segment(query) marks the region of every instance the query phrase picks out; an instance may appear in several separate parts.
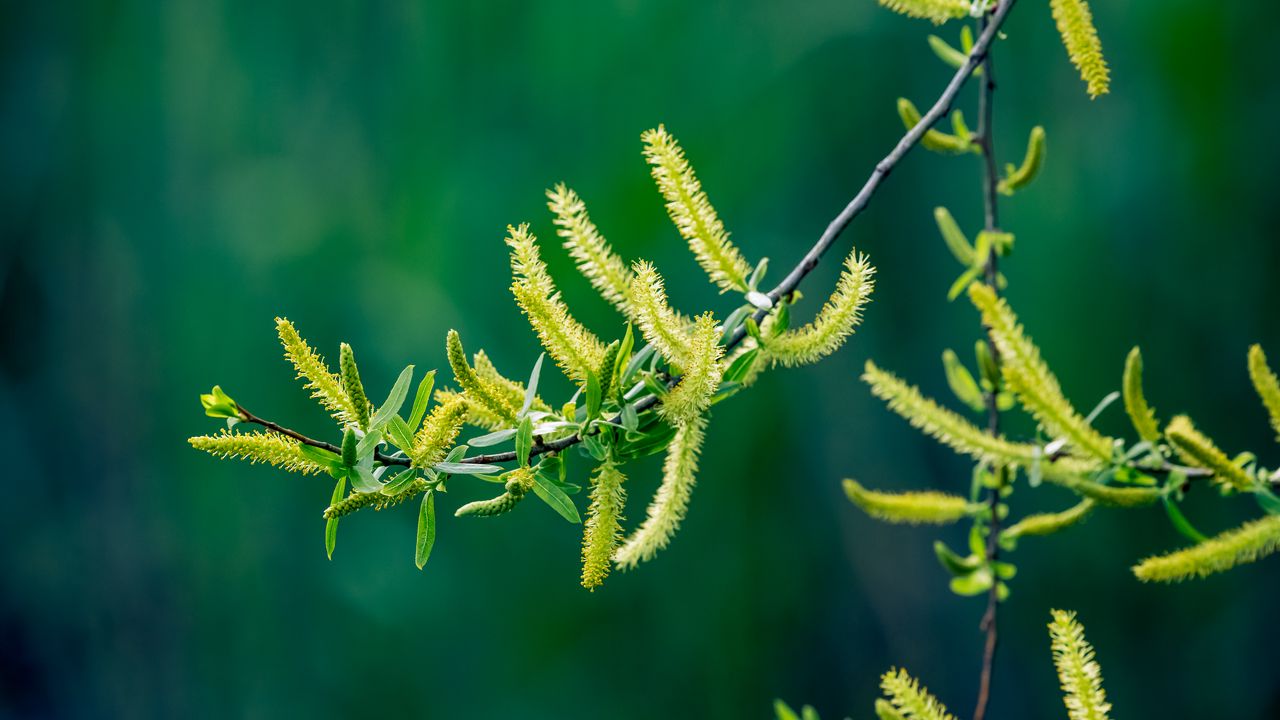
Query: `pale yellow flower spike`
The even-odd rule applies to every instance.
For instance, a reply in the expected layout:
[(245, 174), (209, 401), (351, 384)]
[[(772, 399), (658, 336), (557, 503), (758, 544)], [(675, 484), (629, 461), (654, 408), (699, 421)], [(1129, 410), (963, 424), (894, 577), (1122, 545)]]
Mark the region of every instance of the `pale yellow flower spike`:
[(529, 232), (527, 223), (516, 227), (509, 226), (506, 242), (511, 248), (511, 265), (515, 278), (511, 290), (548, 353), (566, 375), (579, 384), (585, 385), (590, 374), (598, 369), (603, 359), (605, 346), (598, 338), (573, 318), (562, 300), (540, 256), (534, 236)]
[(261, 462), (305, 475), (322, 472), (324, 468), (301, 454), (299, 441), (274, 433), (238, 433), (224, 430), (219, 434), (211, 436), (198, 436), (189, 438), (189, 443), (196, 449), (204, 451), (221, 458), (240, 458), (255, 464)]
[(1214, 482), (1242, 491), (1249, 491), (1253, 488), (1255, 481), (1244, 469), (1234, 463), (1214, 444), (1212, 440), (1196, 429), (1188, 416), (1180, 414), (1170, 421), (1165, 432), (1170, 443), (1185, 463), (1214, 471)]
[(881, 687), (893, 709), (905, 720), (956, 720), (954, 716), (948, 713), (946, 707), (933, 696), (903, 669), (896, 669), (885, 673), (881, 679)]
[(649, 560), (669, 543), (686, 514), (691, 493), (694, 486), (699, 452), (703, 441), (706, 417), (699, 417), (678, 428), (667, 450), (663, 480), (648, 509), (646, 519), (618, 550), (614, 559), (619, 569), (632, 569), (642, 562)]
[(1065, 438), (1073, 449), (1106, 462), (1111, 458), (1113, 441), (1096, 431), (1076, 411), (1063, 394), (1056, 378), (1041, 358), (1039, 350), (1030, 339), (1025, 336), (1016, 316), (1005, 300), (998, 297), (993, 289), (983, 283), (974, 283), (969, 289), (970, 298), (982, 315), (983, 323), (987, 326), (1000, 354), (1004, 379), (1016, 394), (1026, 410), (1034, 416), (1052, 436)]
[(916, 18), (927, 19), (937, 24), (941, 24), (950, 19), (966, 17), (969, 13), (970, 5), (969, 0), (879, 0), (880, 5), (897, 13)]
[(891, 493), (868, 490), (852, 479), (845, 479), (844, 490), (851, 501), (869, 515), (878, 519), (893, 523), (942, 525), (957, 521), (967, 516), (972, 506), (965, 498), (934, 491)]
[(729, 241), (729, 237), (676, 140), (661, 125), (656, 129), (647, 131), (641, 136), (645, 145), (644, 154), (651, 167), (651, 173), (666, 202), (666, 206), (671, 219), (688, 243), (697, 260), (713, 281), (724, 291), (747, 292), (747, 279), (753, 270), (736, 247)]
[(1132, 569), (1138, 579), (1149, 582), (1175, 582), (1195, 578), (1201, 578), (1261, 559), (1280, 549), (1280, 515), (1269, 515), (1208, 539), (1194, 546), (1167, 554), (1146, 559)]
[(357, 425), (359, 421), (359, 414), (343, 386), (339, 376), (330, 371), (322, 357), (311, 348), (301, 337), (293, 325), (287, 319), (277, 317), (276, 322), (278, 334), (285, 351), (286, 358), (293, 364), (298, 374), (298, 378), (307, 380), (305, 387), (312, 391), (312, 397), (316, 399), (327, 409), (336, 420), (344, 425)]
[(447, 358), (456, 380), (463, 391), (462, 398), (469, 404), (483, 409), (480, 415), (490, 415), (508, 426), (514, 425), (523, 400), (522, 396), (518, 399), (512, 397), (503, 387), (480, 376), (467, 360), (465, 351), (456, 330), (451, 330), (447, 333), (446, 342)]
[(587, 278), (605, 300), (611, 303), (625, 316), (631, 317), (628, 298), (632, 277), (632, 273), (622, 259), (614, 253), (608, 243), (591, 220), (584, 203), (576, 193), (561, 183), (547, 192), (548, 206), (554, 215), (558, 233), (581, 273)]
[(468, 411), (467, 403), (460, 398), (451, 398), (435, 405), (424, 421), (423, 425), (414, 438), (413, 447), (408, 453), (415, 467), (427, 467), (442, 460), (455, 441), (467, 416)]
[(631, 287), (631, 296), (634, 318), (645, 340), (653, 345), (659, 354), (669, 362), (682, 370), (693, 362), (685, 327), (678, 316), (669, 306), (662, 278), (652, 264), (645, 261), (637, 261), (634, 266), (634, 276)]
[(709, 312), (698, 317), (691, 335), (687, 340), (688, 353), (689, 357), (676, 386), (670, 390), (659, 407), (660, 414), (672, 424), (682, 425), (702, 415), (710, 406), (711, 399), (718, 388), (724, 368), (722, 363), (723, 347), (719, 345), (719, 333), (714, 316)]
[(1142, 440), (1154, 442), (1160, 438), (1159, 424), (1154, 411), (1146, 401), (1142, 386), (1143, 363), (1139, 347), (1134, 347), (1127, 357), (1122, 380), (1122, 393), (1125, 407), (1133, 425)]
[(1049, 0), (1053, 17), (1072, 62), (1077, 68), (1086, 84), (1089, 97), (1094, 98), (1109, 92), (1109, 69), (1103, 56), (1101, 43), (1092, 19), (1091, 11), (1086, 0)]
[(1084, 629), (1076, 619), (1075, 613), (1058, 610), (1051, 610), (1053, 621), (1048, 625), (1053, 655), (1070, 720), (1108, 720), (1111, 708), (1102, 685), (1101, 669), (1095, 658), (1094, 650), (1084, 637)]
[(1248, 355), (1248, 365), (1250, 377), (1256, 390), (1268, 412), (1272, 426), (1280, 441), (1280, 380), (1268, 365), (1265, 355), (1260, 345), (1255, 344), (1250, 349)]
[(593, 590), (603, 584), (611, 569), (615, 551), (621, 539), (621, 523), (626, 495), (624, 487), (625, 476), (612, 461), (607, 460), (597, 468), (592, 480), (591, 502), (584, 528), (582, 556), (582, 584), (585, 588)]
[(862, 310), (869, 298), (874, 286), (874, 269), (865, 257), (854, 252), (848, 256), (834, 292), (813, 321), (805, 326), (787, 331), (776, 337), (765, 341), (767, 350), (774, 363), (790, 367), (815, 363), (840, 348), (860, 323)]

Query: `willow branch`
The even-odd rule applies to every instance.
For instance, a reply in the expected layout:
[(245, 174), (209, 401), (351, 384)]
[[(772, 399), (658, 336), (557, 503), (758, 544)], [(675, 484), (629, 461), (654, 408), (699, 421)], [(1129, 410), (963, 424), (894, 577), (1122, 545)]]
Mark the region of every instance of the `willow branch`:
[[(825, 253), (851, 223), (865, 208), (883, 181), (934, 124), (948, 115), (959, 92), (978, 66), (983, 63), (1003, 21), (1016, 0), (1004, 0), (989, 18), (983, 31), (969, 54), (932, 107), (897, 143), (891, 152), (878, 162), (870, 176), (858, 193), (829, 224), (818, 240), (782, 281), (767, 293), (774, 305), (797, 289), (800, 284), (820, 263)], [(339, 453), (341, 449), (330, 443), (315, 440), (277, 424), (249, 414), (241, 408), (245, 415), (244, 421), (257, 424), (311, 446)], [(582, 442), (587, 432), (548, 442), (536, 441), (530, 452), (531, 457), (560, 451)], [(517, 460), (514, 450), (464, 458), (459, 463), (498, 464)], [(726, 340), (726, 352), (740, 344), (747, 335), (745, 324), (735, 329)], [(661, 399), (651, 394), (637, 399), (633, 404), (634, 411), (640, 412), (655, 406)], [(385, 465), (411, 466), (407, 458), (390, 456), (379, 452), (374, 459)], [(753, 315), (757, 324), (762, 322), (770, 310), (762, 309)], [(679, 377), (672, 377), (666, 383), (672, 387), (679, 381)], [(621, 422), (620, 414), (610, 422)]]

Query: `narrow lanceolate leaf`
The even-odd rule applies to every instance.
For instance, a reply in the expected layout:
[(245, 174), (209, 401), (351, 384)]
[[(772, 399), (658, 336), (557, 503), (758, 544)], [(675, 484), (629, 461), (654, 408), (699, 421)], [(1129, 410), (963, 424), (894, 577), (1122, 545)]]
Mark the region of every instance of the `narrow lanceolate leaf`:
[(1070, 720), (1107, 720), (1111, 709), (1102, 686), (1101, 669), (1095, 658), (1094, 650), (1084, 637), (1084, 629), (1076, 619), (1075, 613), (1058, 610), (1051, 610), (1053, 621), (1048, 625), (1053, 655)]
[(591, 503), (584, 529), (582, 553), (582, 585), (591, 591), (600, 586), (610, 572), (615, 551), (621, 539), (621, 524), (626, 495), (624, 487), (625, 476), (612, 461), (607, 460), (597, 468), (592, 480)]
[(1248, 491), (1253, 488), (1255, 481), (1245, 470), (1231, 461), (1210, 439), (1195, 428), (1189, 417), (1182, 415), (1173, 418), (1166, 428), (1166, 435), (1170, 443), (1185, 463), (1213, 471), (1215, 482), (1242, 491)]
[(1156, 442), (1160, 436), (1159, 424), (1154, 411), (1147, 403), (1143, 390), (1143, 362), (1139, 347), (1134, 347), (1127, 357), (1123, 375), (1122, 392), (1125, 407), (1134, 427), (1141, 439), (1150, 442)]
[(467, 404), (457, 399), (453, 399), (436, 405), (427, 416), (422, 427), (414, 437), (413, 447), (407, 452), (415, 467), (425, 468), (437, 463), (443, 459), (455, 441), (467, 416)]
[(689, 358), (676, 385), (665, 396), (658, 410), (665, 418), (675, 425), (683, 425), (702, 415), (710, 407), (711, 399), (719, 386), (723, 370), (722, 357), (724, 348), (718, 343), (719, 335), (714, 317), (708, 312), (698, 317), (691, 335), (687, 340)]
[(765, 345), (773, 361), (789, 367), (814, 363), (836, 351), (854, 331), (861, 319), (862, 310), (869, 298), (874, 286), (874, 270), (865, 257), (855, 251), (848, 256), (834, 292), (812, 322), (802, 327), (786, 331), (774, 338), (766, 340)]
[(428, 560), (435, 541), (436, 531), (436, 523), (434, 507), (434, 491), (427, 491), (420, 506), (415, 548), (415, 563), (418, 569), (422, 569)]
[(628, 296), (631, 280), (631, 272), (622, 259), (616, 255), (590, 218), (584, 203), (576, 193), (561, 183), (547, 192), (548, 206), (554, 215), (558, 234), (583, 275), (588, 279), (605, 300), (612, 304), (625, 316), (630, 316)]
[[(325, 538), (325, 545), (327, 556), (331, 561), (336, 544), (336, 540), (339, 521), (339, 517), (334, 517), (326, 519)], [(338, 503), (342, 498), (345, 492), (346, 486), (346, 477), (340, 477), (335, 485), (331, 498), (331, 505)]]
[(692, 363), (693, 359), (684, 325), (669, 305), (662, 278), (652, 264), (639, 260), (634, 266), (635, 275), (633, 279), (631, 294), (634, 319), (646, 341), (651, 344), (664, 359), (681, 369)]
[(983, 321), (999, 351), (1003, 376), (1008, 387), (1016, 393), (1025, 408), (1056, 438), (1065, 438), (1075, 451), (1106, 461), (1111, 457), (1113, 442), (1093, 429), (1064, 396), (1056, 378), (1041, 358), (1039, 350), (1024, 333), (1015, 314), (1004, 299), (997, 297), (993, 289), (983, 283), (974, 283), (969, 290), (970, 298), (982, 314)]
[(1255, 344), (1250, 348), (1248, 356), (1248, 364), (1250, 377), (1256, 390), (1268, 412), (1272, 426), (1280, 441), (1280, 380), (1268, 365), (1265, 355), (1260, 345)]
[[(979, 149), (978, 145), (967, 135), (963, 136), (947, 133), (934, 129), (928, 129), (922, 137), (920, 143), (923, 148), (936, 152), (947, 154), (961, 154)], [(910, 130), (921, 122), (922, 116), (914, 104), (906, 98), (899, 98), (897, 108), (901, 119), (906, 129)]]
[(1025, 517), (1002, 532), (1003, 538), (1014, 539), (1025, 536), (1040, 536), (1049, 535), (1065, 529), (1079, 522), (1089, 515), (1097, 503), (1091, 499), (1085, 499), (1068, 509), (1057, 513), (1036, 514)]
[(968, 0), (879, 0), (880, 5), (895, 12), (911, 17), (930, 20), (936, 24), (941, 24), (950, 19), (967, 17), (970, 7)]
[(221, 458), (240, 458), (255, 464), (261, 462), (305, 475), (323, 472), (326, 468), (310, 459), (303, 453), (299, 442), (279, 434), (263, 432), (241, 433), (224, 430), (217, 435), (191, 437), (188, 441), (193, 447)]
[(1043, 165), (1045, 153), (1045, 132), (1043, 126), (1037, 126), (1032, 129), (1029, 137), (1028, 146), (1024, 160), (1021, 166), (1016, 167), (1011, 164), (1007, 166), (1006, 175), (998, 184), (998, 191), (1005, 195), (1011, 195), (1029, 185), (1038, 175)]
[(1193, 578), (1201, 578), (1261, 559), (1280, 549), (1280, 515), (1269, 515), (1213, 537), (1189, 548), (1164, 555), (1148, 558), (1132, 569), (1136, 577), (1144, 581), (1175, 582)]
[(959, 415), (938, 405), (921, 394), (919, 390), (868, 361), (862, 378), (870, 387), (873, 394), (887, 402), (890, 409), (910, 422), (913, 426), (960, 453), (981, 461), (1004, 465), (1029, 466), (1036, 457), (1035, 446), (1011, 442), (987, 433)]
[(512, 292), (548, 353), (566, 375), (582, 386), (586, 383), (588, 375), (599, 367), (605, 347), (598, 338), (573, 318), (562, 300), (540, 256), (535, 237), (530, 233), (527, 224), (508, 228), (507, 244), (511, 247), (511, 264), (514, 278)]
[(1092, 99), (1109, 92), (1109, 70), (1103, 55), (1102, 48), (1087, 0), (1050, 0), (1052, 13), (1063, 42), (1072, 62), (1078, 69), (1087, 87), (1087, 91)]
[(870, 516), (892, 523), (921, 524), (933, 524), (940, 525), (954, 522), (968, 515), (972, 505), (962, 497), (931, 491), (895, 493), (880, 492), (867, 489), (852, 479), (845, 479), (844, 484), (845, 492), (851, 501)]
[(314, 351), (301, 337), (291, 323), (287, 319), (276, 317), (278, 334), (285, 351), (286, 358), (294, 365), (300, 379), (306, 380), (305, 387), (312, 391), (312, 397), (316, 399), (342, 424), (358, 424), (359, 414), (343, 387), (341, 379), (331, 372), (321, 356)]
[(668, 213), (681, 234), (687, 241), (697, 260), (713, 281), (724, 291), (746, 292), (752, 268), (732, 243), (679, 145), (663, 126), (644, 132), (642, 139), (645, 144), (644, 155), (651, 167), (651, 173), (666, 202)]
[(904, 720), (955, 720), (954, 716), (948, 713), (946, 707), (933, 696), (903, 669), (896, 669), (885, 673), (881, 678), (881, 687), (888, 701)]
[(370, 418), (370, 403), (365, 393), (356, 364), (353, 351), (350, 345), (346, 343), (340, 343), (340, 369), (342, 385), (356, 414), (359, 427), (364, 430), (368, 429)]
[(456, 379), (463, 390), (467, 401), (481, 407), (484, 413), (490, 414), (508, 426), (515, 424), (516, 417), (522, 401), (522, 393), (519, 401), (503, 386), (481, 377), (469, 363), (457, 332), (450, 329), (446, 342), (447, 357)]
[(699, 451), (703, 440), (706, 418), (701, 416), (680, 427), (668, 446), (663, 480), (648, 509), (645, 521), (625, 542), (615, 554), (616, 564), (623, 569), (632, 569), (641, 562), (649, 560), (669, 543), (684, 518), (695, 481)]

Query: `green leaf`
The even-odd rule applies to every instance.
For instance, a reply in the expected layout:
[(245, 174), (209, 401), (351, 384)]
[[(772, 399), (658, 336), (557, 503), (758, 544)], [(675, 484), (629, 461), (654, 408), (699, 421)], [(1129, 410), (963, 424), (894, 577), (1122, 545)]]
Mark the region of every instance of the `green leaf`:
[(416, 470), (407, 470), (399, 473), (395, 476), (380, 489), (381, 493), (390, 496), (398, 495), (405, 490), (407, 486), (413, 482), (416, 476)]
[(393, 415), (386, 425), (386, 431), (389, 438), (397, 447), (403, 450), (408, 450), (414, 445), (413, 434), (408, 423), (398, 415)]
[(739, 355), (724, 373), (722, 377), (722, 382), (727, 383), (739, 383), (746, 377), (759, 354), (760, 350), (758, 347), (746, 351)]
[(628, 322), (612, 369), (605, 369), (612, 372), (611, 387), (615, 388), (615, 394), (619, 395), (625, 391), (626, 370), (630, 363), (635, 341), (632, 327)]
[[(339, 519), (335, 517), (326, 521), (325, 536), (325, 545), (327, 556), (331, 561), (335, 546)], [(340, 477), (335, 485), (331, 498), (331, 506), (341, 501), (345, 493), (346, 487), (346, 481), (345, 477)]]
[(433, 388), (436, 371), (432, 369), (424, 376), (417, 389), (410, 416), (407, 424), (410, 428), (415, 430), (419, 427), (426, 412)]
[(352, 482), (353, 489), (360, 493), (366, 493), (381, 492), (382, 485), (369, 468), (362, 466), (358, 466), (348, 471), (348, 476)]
[[(967, 53), (964, 53), (954, 48), (941, 38), (935, 35), (929, 35), (927, 39), (930, 47), (938, 58), (951, 67), (958, 70), (967, 61)], [(975, 70), (974, 75), (978, 74), (978, 70)]]
[(934, 546), (935, 553), (942, 567), (954, 576), (964, 576), (973, 572), (980, 566), (982, 561), (979, 556), (973, 555), (962, 557), (957, 554), (941, 541), (935, 541)]
[(468, 440), (467, 443), (472, 447), (489, 447), (500, 444), (516, 436), (517, 430), (513, 428), (509, 428), (490, 433)]
[(782, 699), (776, 699), (774, 705), (776, 720), (802, 720)]
[[(515, 450), (520, 467), (527, 467), (529, 463), (529, 457), (533, 442), (533, 432), (532, 419), (526, 415), (522, 420), (517, 431), (515, 441)], [(596, 377), (593, 373), (591, 377)]]
[(434, 544), (436, 533), (436, 524), (434, 506), (434, 492), (428, 490), (424, 495), (420, 508), (416, 540), (415, 561), (417, 568), (421, 570), (427, 562)]
[(954, 281), (948, 292), (947, 297), (948, 301), (953, 301), (971, 285), (976, 280), (980, 277), (985, 269), (979, 265), (975, 265), (967, 270)]
[(983, 412), (986, 408), (983, 395), (972, 375), (969, 371), (959, 360), (955, 352), (949, 349), (943, 352), (942, 358), (948, 383), (952, 391), (957, 398), (976, 412)]
[(586, 396), (587, 420), (596, 419), (599, 415), (603, 399), (600, 381), (598, 374), (594, 372), (589, 372), (587, 377)]
[(543, 361), (545, 357), (545, 352), (540, 354), (532, 370), (526, 387), (524, 399), (519, 415), (524, 416), (531, 407), (536, 396)]
[(568, 521), (576, 524), (582, 522), (575, 505), (565, 492), (551, 481), (539, 473), (535, 473), (533, 490), (538, 497)]
[(966, 576), (956, 577), (950, 581), (950, 589), (956, 594), (964, 596), (971, 596), (981, 594), (990, 590), (994, 581), (991, 571), (987, 568), (983, 567)]
[(489, 464), (448, 462), (440, 462), (435, 464), (431, 467), (439, 472), (454, 475), (471, 475), (500, 473), (504, 469), (500, 466)]
[(414, 365), (409, 365), (402, 371), (384, 403), (377, 411), (370, 422), (370, 428), (378, 428), (388, 421), (392, 415), (398, 413), (407, 396), (413, 373)]
[(241, 412), (236, 402), (222, 390), (219, 386), (215, 385), (209, 394), (200, 394), (200, 400), (207, 416), (216, 418), (241, 419)]
[(325, 467), (331, 472), (343, 468), (342, 458), (338, 455), (327, 450), (307, 445), (298, 445), (298, 452), (307, 459)]
[(372, 430), (359, 440), (356, 446), (356, 452), (357, 462), (365, 459), (371, 457), (382, 442), (383, 438), (383, 434), (381, 430)]
[(1164, 507), (1172, 525), (1182, 534), (1197, 544), (1209, 539), (1201, 533), (1192, 525), (1181, 511), (1176, 502), (1171, 499), (1168, 495), (1163, 495), (1162, 499)]

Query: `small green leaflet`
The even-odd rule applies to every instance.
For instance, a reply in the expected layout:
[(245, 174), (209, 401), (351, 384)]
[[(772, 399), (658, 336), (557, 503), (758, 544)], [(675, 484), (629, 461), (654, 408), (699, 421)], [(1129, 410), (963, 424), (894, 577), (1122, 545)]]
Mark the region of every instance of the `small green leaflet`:
[(354, 490), (361, 493), (381, 492), (382, 485), (369, 468), (362, 466), (357, 466), (348, 473)]
[(528, 467), (533, 441), (533, 432), (532, 419), (526, 415), (521, 421), (515, 439), (515, 450), (518, 462), (521, 467)]
[(472, 447), (488, 447), (502, 443), (515, 437), (517, 430), (512, 428), (508, 428), (494, 432), (468, 440), (467, 443)]
[(434, 491), (426, 491), (420, 507), (416, 540), (415, 561), (417, 568), (421, 570), (427, 562), (434, 544), (436, 533), (436, 526), (434, 506)]
[(746, 351), (737, 357), (725, 372), (722, 377), (722, 382), (727, 383), (739, 383), (747, 376), (760, 351), (758, 347)]
[(386, 495), (391, 496), (397, 495), (404, 491), (410, 483), (414, 481), (416, 473), (414, 470), (407, 470), (398, 474), (381, 488), (381, 492)]
[(488, 464), (449, 462), (438, 462), (431, 467), (439, 472), (454, 475), (469, 475), (501, 473), (504, 469), (500, 466)]
[(519, 414), (522, 417), (526, 414), (532, 405), (535, 398), (540, 377), (541, 368), (545, 357), (545, 353), (541, 353), (536, 361), (528, 381), (525, 393), (524, 402)]
[(534, 475), (534, 492), (542, 500), (568, 521), (576, 524), (582, 522), (575, 505), (565, 492), (550, 480), (539, 473)]
[(599, 416), (603, 398), (602, 394), (602, 390), (598, 374), (594, 372), (589, 372), (586, 390), (587, 419), (593, 419)]
[[(325, 531), (325, 545), (327, 556), (331, 560), (335, 547), (339, 518), (334, 518), (327, 520)], [(344, 476), (338, 479), (331, 497), (331, 506), (342, 500), (345, 493), (346, 485), (346, 480)]]
[(409, 364), (400, 374), (385, 402), (376, 412), (370, 423), (370, 428), (378, 428), (388, 421), (392, 415), (396, 414), (405, 401), (412, 378), (414, 366)]
[(419, 428), (426, 411), (434, 384), (436, 370), (430, 370), (424, 377), (418, 387), (407, 425), (412, 429)]
[(413, 433), (408, 423), (398, 415), (392, 415), (386, 426), (386, 432), (392, 442), (398, 447), (407, 451), (413, 446)]

